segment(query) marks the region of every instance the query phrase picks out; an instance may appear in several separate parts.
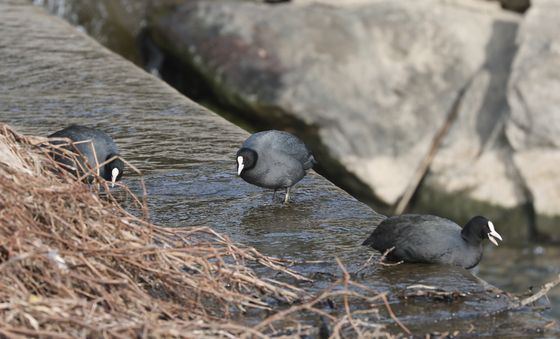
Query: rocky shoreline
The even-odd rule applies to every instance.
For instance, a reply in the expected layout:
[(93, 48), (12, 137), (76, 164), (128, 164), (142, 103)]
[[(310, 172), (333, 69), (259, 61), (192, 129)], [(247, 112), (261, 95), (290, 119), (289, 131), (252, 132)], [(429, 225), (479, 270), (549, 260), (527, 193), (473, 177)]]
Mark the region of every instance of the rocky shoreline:
[[(554, 58), (557, 41), (555, 24), (560, 12), (555, 1), (536, 0), (522, 16), (502, 9), (495, 3), (477, 0), (383, 1), (362, 0), (342, 2), (303, 0), (272, 4), (255, 1), (195, 1), (182, 5), (177, 1), (144, 1), (130, 6), (123, 0), (100, 5), (108, 14), (98, 16), (105, 24), (95, 26), (119, 29), (129, 42), (137, 43), (135, 62), (158, 74), (192, 98), (220, 106), (228, 118), (256, 129), (279, 128), (299, 134), (313, 149), (320, 161), (319, 172), (361, 200), (386, 213), (409, 211), (431, 212), (458, 218), (487, 210), (498, 223), (512, 225), (511, 235), (519, 240), (544, 234), (556, 239), (556, 226), (560, 220), (559, 181), (555, 165), (560, 150), (554, 135), (558, 134), (558, 95), (552, 89), (559, 84)], [(70, 1), (69, 10), (81, 15), (73, 20), (104, 41), (109, 34), (93, 30), (95, 14), (89, 20), (84, 13), (95, 12), (95, 8), (81, 8)], [(501, 1), (502, 7), (524, 12), (528, 1)], [(449, 197), (453, 198), (453, 204), (444, 203)]]

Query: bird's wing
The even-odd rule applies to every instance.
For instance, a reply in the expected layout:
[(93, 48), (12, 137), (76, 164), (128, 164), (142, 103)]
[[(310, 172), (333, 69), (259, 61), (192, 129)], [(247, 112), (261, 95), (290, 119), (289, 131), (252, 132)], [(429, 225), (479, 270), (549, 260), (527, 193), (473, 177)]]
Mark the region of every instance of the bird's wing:
[(243, 143), (242, 147), (248, 148), (252, 149), (261, 154), (266, 153), (277, 152), (282, 153), (298, 160), (302, 165), (304, 170), (311, 169), (316, 162), (311, 151), (309, 149), (300, 139), (291, 134), (286, 132), (273, 130), (255, 133), (251, 136)]

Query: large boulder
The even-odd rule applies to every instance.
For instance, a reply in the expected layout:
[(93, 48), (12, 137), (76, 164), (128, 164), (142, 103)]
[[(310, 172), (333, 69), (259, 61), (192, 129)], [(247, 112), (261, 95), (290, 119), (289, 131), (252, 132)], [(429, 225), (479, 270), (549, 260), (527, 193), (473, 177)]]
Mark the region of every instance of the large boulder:
[(502, 7), (502, 8), (518, 12), (524, 12), (529, 8), (531, 4), (531, 0), (486, 0), (489, 1), (496, 1), (500, 3)]
[[(324, 173), (357, 195), (369, 195), (387, 205), (394, 205), (418, 175), (418, 169), (431, 150), (434, 139), (445, 127), (449, 118), (457, 114), (458, 121), (475, 121), (453, 127), (466, 143), (460, 145), (470, 159), (477, 157), (489, 140), (495, 140), (503, 120), (505, 98), (503, 89), (514, 50), (513, 46), (518, 18), (489, 3), (469, 1), (355, 1), (338, 5), (309, 2), (273, 6), (255, 3), (220, 1), (195, 1), (184, 4), (168, 15), (154, 17), (151, 23), (155, 40), (169, 53), (181, 58), (204, 77), (227, 103), (267, 126), (294, 128), (314, 146)], [(515, 181), (504, 175), (507, 165), (499, 163), (502, 150), (488, 155), (488, 163), (498, 162), (491, 172), (504, 184), (503, 203), (511, 207), (523, 200), (515, 190)], [(473, 179), (479, 187), (489, 177), (478, 173)], [(446, 162), (462, 161), (458, 154)], [(492, 197), (494, 203), (501, 203), (501, 197)], [(485, 192), (479, 192), (480, 199), (485, 199)], [(454, 138), (445, 143), (456, 143)]]
[[(485, 214), (508, 225), (523, 223), (529, 215), (526, 210), (528, 198), (523, 187), (523, 182), (512, 160), (513, 152), (504, 135), (504, 125), (509, 115), (506, 93), (511, 67), (516, 49), (515, 39), (518, 25), (516, 21), (506, 20), (496, 20), (493, 25), (493, 35), (485, 47), (486, 61), (473, 75), (472, 79), (459, 100), (447, 133), (443, 136), (417, 199), (415, 208), (440, 214), (459, 216), (465, 219), (474, 214)], [(525, 236), (525, 228), (516, 230), (517, 235)]]
[(515, 152), (514, 160), (529, 191), (540, 225), (552, 224), (557, 226), (560, 213), (560, 72), (560, 2), (553, 0), (535, 0), (527, 13), (519, 32), (518, 39), (519, 49), (514, 62), (508, 92), (508, 98), (511, 109), (511, 115), (507, 122), (507, 137)]
[[(558, 327), (550, 325), (550, 319), (528, 309), (510, 315), (503, 313), (513, 300), (507, 294), (497, 291), (462, 269), (444, 266), (404, 265), (387, 270), (368, 259), (370, 252), (358, 245), (372, 230), (382, 217), (315, 174), (310, 174), (296, 195), (297, 203), (288, 208), (269, 203), (271, 193), (245, 183), (235, 175), (234, 154), (247, 133), (187, 99), (165, 84), (112, 53), (63, 22), (46, 14), (25, 0), (0, 1), (0, 83), (0, 115), (3, 121), (38, 135), (45, 135), (69, 123), (87, 124), (102, 128), (114, 136), (125, 158), (143, 171), (149, 195), (150, 219), (166, 225), (208, 225), (246, 244), (240, 248), (253, 256), (253, 246), (267, 254), (294, 261), (299, 272), (313, 279), (300, 285), (306, 295), (314, 296), (329, 285), (340, 291), (344, 287), (334, 282), (340, 274), (337, 256), (352, 275), (355, 281), (387, 296), (397, 317), (417, 335), (451, 329), (465, 334), (509, 337), (521, 333), (538, 333), (550, 337), (558, 334)], [(67, 305), (69, 311), (57, 309), (58, 321), (72, 320), (71, 325), (92, 338), (103, 334), (92, 325), (90, 312), (76, 312), (75, 304), (96, 308), (100, 299), (78, 295)], [(43, 311), (57, 296), (68, 301), (67, 290), (58, 293), (49, 288), (47, 298), (30, 302), (40, 310), (37, 326), (26, 317), (21, 322), (24, 334), (43, 334), (52, 314)], [(19, 243), (2, 236), (2, 274), (7, 264), (29, 267), (35, 262), (44, 262), (39, 256), (20, 261), (5, 247), (20, 248)], [(407, 299), (402, 295), (411, 291), (410, 285), (434, 285), (453, 299), (449, 302), (439, 302), (441, 295)], [(152, 324), (163, 328), (178, 329), (158, 317), (162, 308), (155, 304), (148, 315), (133, 325), (146, 332)], [(48, 185), (40, 192), (51, 199), (44, 202), (26, 199), (28, 205), (53, 206), (65, 197)], [(237, 327), (251, 326), (262, 320), (260, 312), (235, 313), (233, 309)], [(26, 247), (44, 254), (56, 233), (45, 232), (45, 243), (28, 242)], [(143, 284), (146, 293), (153, 293), (162, 304), (175, 295)], [(13, 147), (3, 147), (0, 136), (0, 161), (18, 165), (13, 159)], [(14, 295), (14, 302), (5, 298), (1, 302), (19, 306), (37, 292), (31, 289), (28, 294)], [(127, 174), (125, 181), (134, 192), (142, 192), (138, 177)], [(390, 324), (386, 312), (372, 320), (385, 324), (396, 335), (403, 330)], [(124, 191), (114, 191), (116, 197), (133, 213), (137, 213)], [(0, 229), (5, 230), (6, 217), (15, 213), (4, 206), (0, 208)], [(273, 307), (265, 316), (287, 309), (276, 297), (269, 302)], [(352, 300), (353, 308), (371, 310), (372, 306), (369, 300)], [(285, 337), (293, 334), (291, 321), (276, 325)], [(330, 324), (305, 316), (309, 321), (304, 324), (329, 329)], [(85, 205), (83, 211), (91, 226), (101, 225)], [(70, 277), (54, 267), (53, 276), (67, 283)], [(0, 175), (0, 183), (23, 182), (17, 177)], [(63, 219), (44, 218), (45, 214), (37, 213), (36, 219), (59, 224)], [(67, 246), (61, 256), (76, 248), (69, 239), (60, 239)], [(13, 312), (1, 311), (0, 320), (3, 325)], [(214, 324), (197, 320), (198, 325), (214, 329)], [(184, 269), (186, 278), (197, 275), (197, 271)], [(79, 273), (80, 267), (70, 266), (70, 274)], [(257, 270), (260, 277), (272, 277), (264, 270)], [(342, 312), (319, 305), (324, 312)], [(95, 318), (107, 325), (105, 314)], [(5, 201), (6, 191), (0, 191), (0, 200)], [(109, 293), (102, 280), (100, 291)], [(88, 234), (95, 234), (95, 228), (87, 227)], [(115, 321), (117, 331), (123, 327), (121, 322)], [(191, 307), (184, 317), (193, 315)], [(23, 238), (28, 234), (22, 229), (20, 233)], [(89, 256), (91, 250), (79, 252)], [(486, 316), (498, 313), (506, 316)], [(476, 330), (471, 324), (476, 318)], [(74, 241), (81, 241), (78, 233)]]

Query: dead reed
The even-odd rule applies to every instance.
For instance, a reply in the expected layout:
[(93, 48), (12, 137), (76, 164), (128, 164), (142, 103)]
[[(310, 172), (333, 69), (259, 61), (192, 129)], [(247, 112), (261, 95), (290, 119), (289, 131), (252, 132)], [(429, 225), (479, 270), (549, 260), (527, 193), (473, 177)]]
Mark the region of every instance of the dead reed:
[[(59, 147), (46, 144), (46, 139), (19, 135), (6, 125), (0, 125), (0, 336), (69, 338), (84, 337), (218, 337), (222, 338), (284, 336), (288, 337), (304, 334), (339, 337), (346, 333), (362, 336), (384, 336), (383, 327), (364, 320), (360, 313), (377, 313), (375, 308), (351, 312), (348, 306), (349, 299), (356, 298), (374, 305), (387, 303), (384, 295), (366, 296), (357, 292), (345, 273), (341, 279), (341, 288), (330, 290), (314, 296), (284, 282), (258, 277), (251, 267), (263, 266), (297, 280), (307, 280), (278, 260), (263, 255), (254, 249), (237, 244), (208, 228), (168, 228), (157, 226), (126, 211), (117, 202), (109, 192), (106, 182), (97, 176), (94, 168), (87, 168), (96, 185), (85, 185), (70, 173), (63, 171), (46, 155), (53, 151), (66, 152)], [(320, 305), (335, 298), (345, 305), (340, 314), (330, 314)], [(262, 309), (260, 319), (249, 325), (242, 315)], [(321, 324), (300, 320), (302, 311), (322, 320)], [(142, 211), (147, 215), (145, 199), (138, 199), (123, 186)]]

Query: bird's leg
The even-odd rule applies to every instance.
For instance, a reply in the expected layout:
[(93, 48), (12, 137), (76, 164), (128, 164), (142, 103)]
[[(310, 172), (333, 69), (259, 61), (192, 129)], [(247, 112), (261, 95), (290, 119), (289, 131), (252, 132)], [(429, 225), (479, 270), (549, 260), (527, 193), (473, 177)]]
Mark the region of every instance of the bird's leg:
[(277, 189), (274, 189), (272, 200), (272, 202), (274, 202), (276, 198), (276, 195)]
[(290, 191), (290, 187), (287, 187), (286, 189), (286, 193), (284, 201), (284, 204), (288, 204), (289, 203)]

